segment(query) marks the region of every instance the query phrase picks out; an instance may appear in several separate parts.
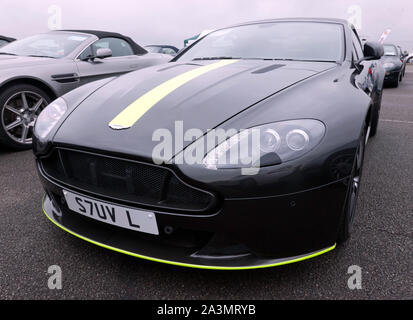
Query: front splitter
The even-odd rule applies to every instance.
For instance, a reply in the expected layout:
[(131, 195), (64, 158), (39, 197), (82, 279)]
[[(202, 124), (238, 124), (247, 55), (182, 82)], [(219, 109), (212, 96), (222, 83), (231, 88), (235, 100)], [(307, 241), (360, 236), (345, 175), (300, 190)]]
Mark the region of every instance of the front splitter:
[[(219, 264), (220, 259), (202, 259), (207, 261), (200, 263), (191, 263), (180, 261), (176, 261), (169, 259), (165, 259), (150, 256), (137, 252), (139, 250), (126, 250), (123, 248), (103, 243), (91, 237), (82, 235), (68, 227), (60, 223), (53, 215), (53, 206), (50, 198), (46, 195), (42, 201), (42, 208), (47, 218), (57, 226), (70, 234), (83, 240), (101, 247), (134, 257), (156, 262), (178, 266), (201, 269), (218, 270), (246, 270), (268, 268), (295, 263), (314, 258), (331, 251), (336, 248), (336, 244), (328, 248), (307, 254), (293, 257), (278, 259), (265, 259), (255, 258), (243, 265), (239, 265), (239, 261), (232, 266), (228, 265), (228, 261), (225, 262), (225, 266)], [(209, 265), (208, 262), (216, 262), (216, 265)], [(185, 260), (191, 259), (193, 258), (187, 256)], [(193, 259), (200, 262), (200, 259)]]

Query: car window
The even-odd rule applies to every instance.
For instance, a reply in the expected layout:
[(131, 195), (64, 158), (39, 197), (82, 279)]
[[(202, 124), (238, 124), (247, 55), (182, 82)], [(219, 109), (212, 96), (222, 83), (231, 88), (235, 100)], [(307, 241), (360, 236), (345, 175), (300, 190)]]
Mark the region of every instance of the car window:
[(1, 40), (0, 38), (0, 47), (6, 45), (8, 42), (4, 40)]
[(90, 35), (56, 31), (37, 35), (18, 40), (11, 43), (1, 49), (13, 54), (21, 56), (48, 56), (54, 58), (62, 58), (67, 56), (77, 49), (81, 47), (83, 43), (89, 39)]
[(364, 55), (360, 39), (359, 38), (354, 29), (352, 33), (353, 45), (355, 50), (357, 54), (358, 59), (361, 59)]
[(387, 56), (397, 56), (397, 51), (395, 46), (391, 45), (384, 45), (384, 49), (386, 57)]
[(107, 48), (111, 49), (112, 53), (112, 57), (116, 57), (129, 56), (134, 54), (133, 50), (129, 43), (122, 39), (118, 38), (104, 38), (97, 41), (84, 50), (79, 57), (81, 60), (91, 57), (96, 56), (97, 50), (101, 48)]
[(162, 48), (161, 53), (164, 54), (175, 55), (176, 53), (173, 49), (169, 48)]
[(153, 46), (146, 46), (145, 48), (148, 52), (153, 53), (161, 53), (159, 52), (163, 49), (161, 47)]

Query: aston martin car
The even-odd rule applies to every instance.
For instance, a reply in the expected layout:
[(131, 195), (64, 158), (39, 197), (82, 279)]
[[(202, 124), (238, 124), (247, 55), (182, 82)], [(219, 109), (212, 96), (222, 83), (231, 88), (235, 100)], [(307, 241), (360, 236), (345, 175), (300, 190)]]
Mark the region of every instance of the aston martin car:
[(396, 45), (390, 44), (385, 44), (384, 49), (385, 53), (381, 60), (383, 64), (385, 71), (385, 84), (395, 87), (398, 87), (403, 78), (403, 72), (404, 64), (403, 59), (401, 56), (401, 51)]
[[(187, 267), (229, 270), (271, 267), (301, 261), (329, 252), (348, 239), (355, 213), (361, 180), (366, 142), (377, 133), (384, 74), (379, 60), (384, 53), (382, 44), (367, 42), (362, 46), (356, 30), (344, 20), (328, 19), (275, 19), (241, 24), (214, 31), (186, 48), (168, 64), (150, 67), (115, 78), (100, 80), (77, 89), (52, 102), (38, 117), (34, 132), (34, 150), (39, 176), (44, 187), (43, 210), (48, 219), (61, 229), (91, 243), (135, 257)], [(65, 241), (60, 236), (50, 241)]]
[(40, 111), (50, 102), (60, 96), (80, 86), (92, 81), (133, 71), (146, 67), (167, 62), (168, 58), (163, 55), (149, 53), (130, 38), (117, 33), (81, 30), (83, 31), (55, 31), (44, 34), (40, 34), (10, 43), (0, 49), (0, 143), (17, 150), (31, 149), (33, 125)]
[(0, 47), (2, 47), (9, 43), (13, 42), (14, 41), (16, 40), (13, 38), (2, 36), (0, 34)]

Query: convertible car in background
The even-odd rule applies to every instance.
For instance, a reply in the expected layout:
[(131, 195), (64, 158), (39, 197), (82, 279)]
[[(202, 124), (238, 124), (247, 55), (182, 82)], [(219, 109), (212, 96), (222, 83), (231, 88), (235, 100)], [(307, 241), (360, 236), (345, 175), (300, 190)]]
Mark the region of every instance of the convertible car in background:
[(16, 41), (5, 46), (0, 49), (0, 144), (19, 150), (30, 149), (32, 142), (32, 129), (37, 116), (46, 105), (58, 97), (88, 82), (118, 75), (168, 61), (168, 57), (160, 54), (149, 53), (130, 38), (117, 33), (94, 31), (55, 31), (44, 34), (40, 34)]
[[(35, 126), (33, 146), (40, 178), (45, 190), (43, 209), (47, 217), (60, 228), (82, 239), (103, 247), (145, 259), (189, 267), (231, 270), (269, 267), (305, 260), (330, 251), (349, 237), (359, 194), (366, 142), (376, 134), (381, 104), (384, 72), (379, 61), (384, 52), (382, 44), (369, 42), (362, 45), (355, 29), (344, 20), (328, 19), (277, 19), (242, 24), (214, 31), (186, 48), (168, 64), (146, 68), (120, 77), (101, 80), (76, 89), (51, 103), (40, 115)], [(50, 241), (65, 241), (62, 237)]]
[(0, 47), (4, 46), (5, 45), (14, 41), (16, 40), (13, 38), (2, 36), (0, 34)]

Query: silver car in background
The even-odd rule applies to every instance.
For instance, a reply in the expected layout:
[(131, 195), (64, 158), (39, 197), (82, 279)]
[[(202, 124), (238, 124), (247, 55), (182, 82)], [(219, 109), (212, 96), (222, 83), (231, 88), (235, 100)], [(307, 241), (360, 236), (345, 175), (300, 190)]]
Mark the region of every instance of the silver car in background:
[(72, 30), (68, 31), (53, 31), (48, 33), (36, 35), (10, 43), (0, 48), (0, 144), (16, 150), (23, 150), (31, 147), (33, 126), (37, 117), (43, 108), (56, 98), (78, 87), (93, 81), (122, 74), (169, 61), (171, 57), (161, 54), (149, 53), (130, 38), (117, 33), (99, 31)]

